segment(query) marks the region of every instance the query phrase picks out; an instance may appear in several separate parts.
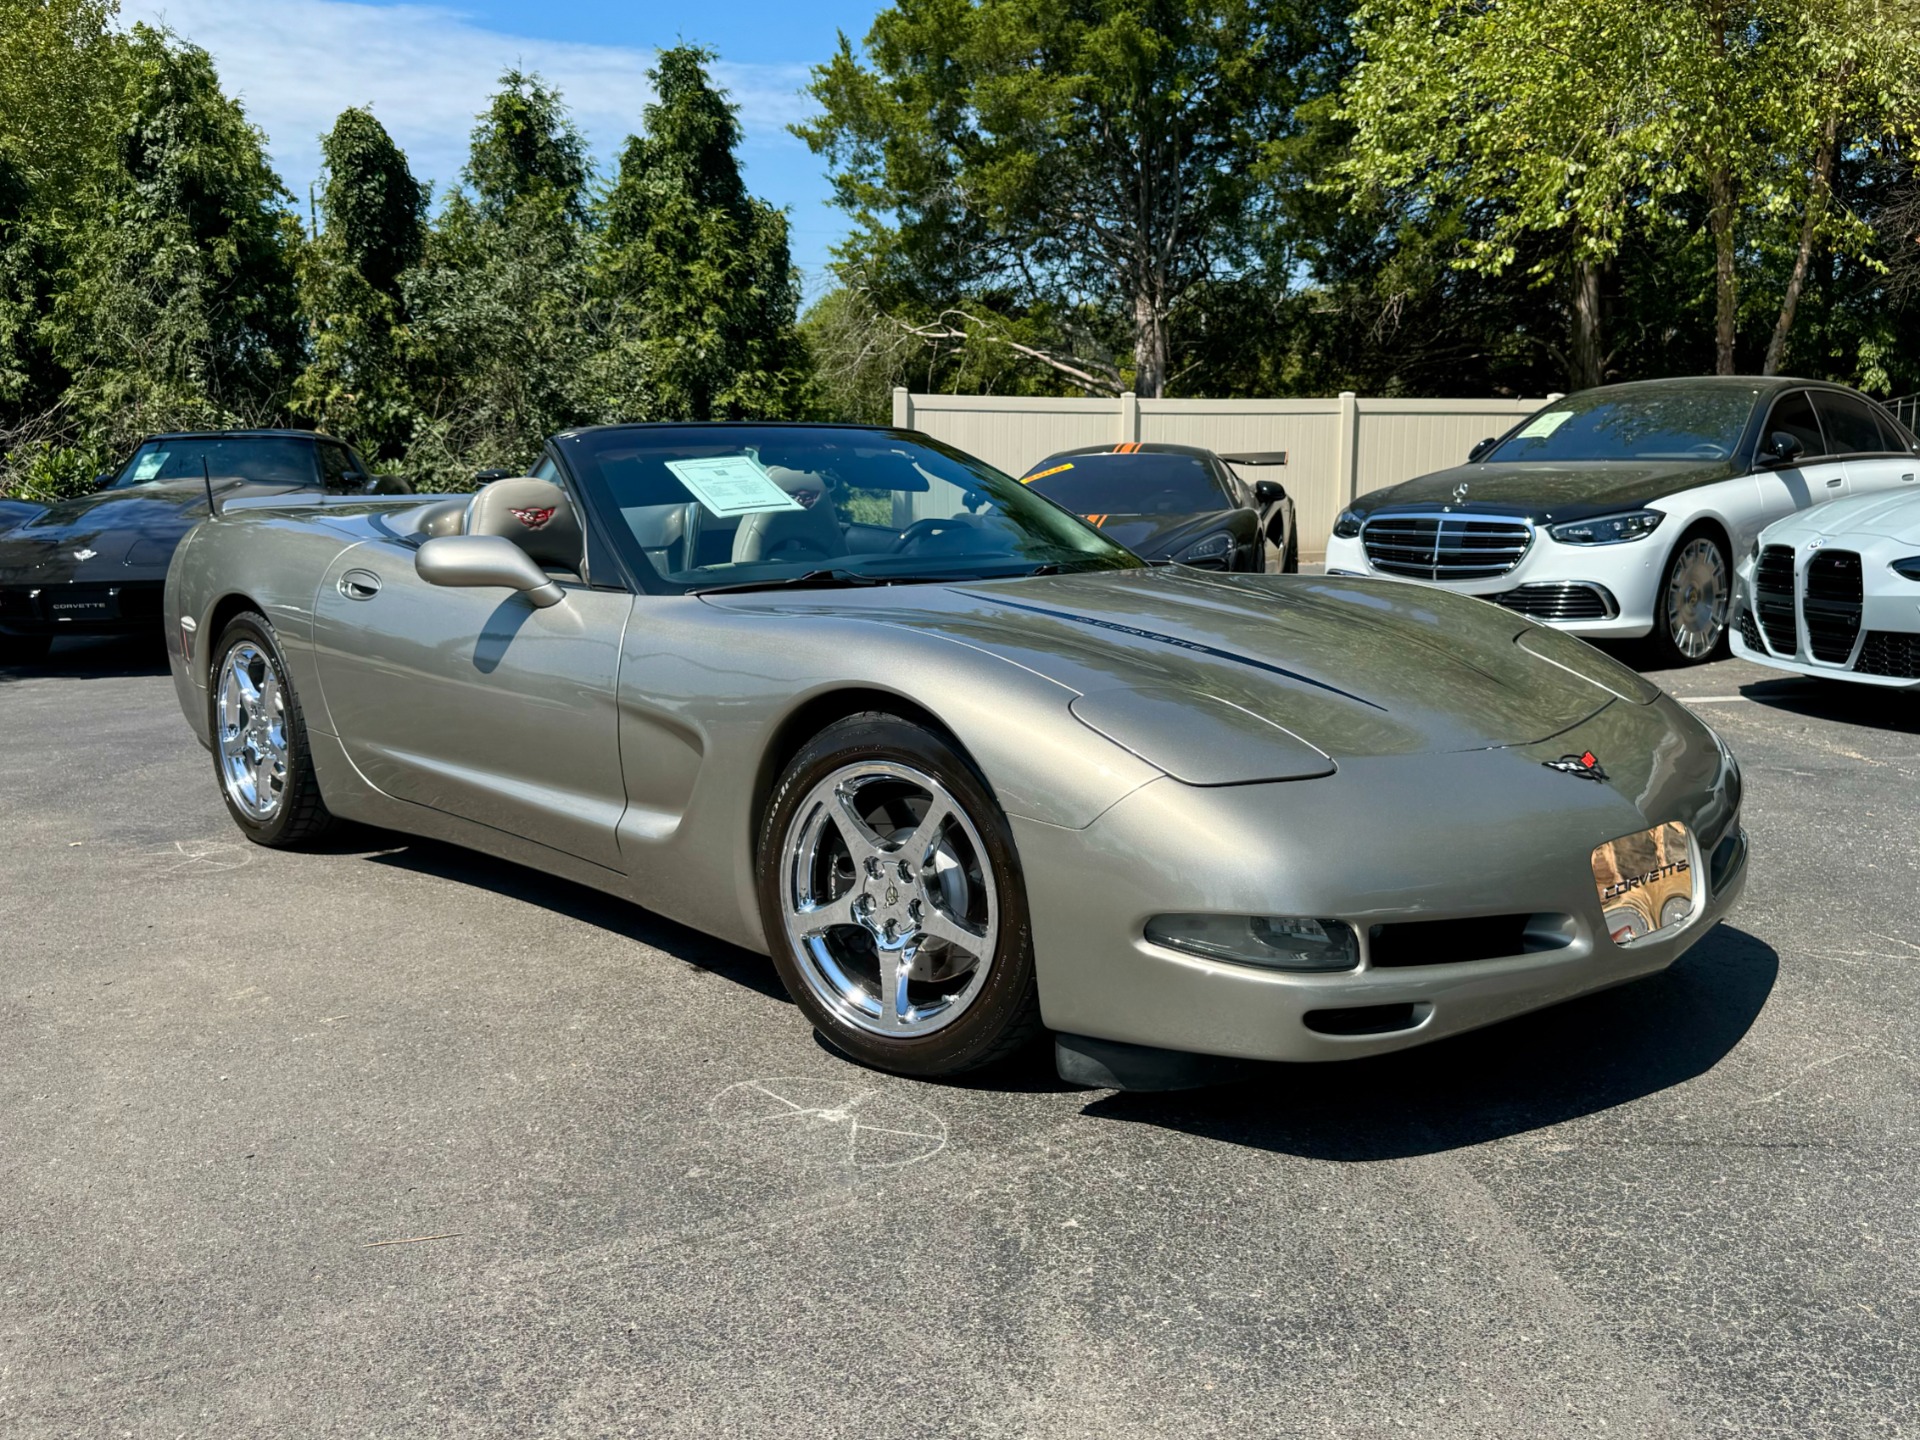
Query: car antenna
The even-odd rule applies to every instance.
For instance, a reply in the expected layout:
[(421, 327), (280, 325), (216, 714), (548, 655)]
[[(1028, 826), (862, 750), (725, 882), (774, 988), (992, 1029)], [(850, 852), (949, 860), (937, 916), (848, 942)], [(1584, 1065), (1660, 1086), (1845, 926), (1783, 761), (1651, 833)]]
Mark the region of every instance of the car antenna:
[(216, 519), (220, 517), (220, 511), (216, 502), (211, 484), (210, 468), (206, 457), (203, 453), (202, 463), (203, 469), (203, 478), (210, 518)]

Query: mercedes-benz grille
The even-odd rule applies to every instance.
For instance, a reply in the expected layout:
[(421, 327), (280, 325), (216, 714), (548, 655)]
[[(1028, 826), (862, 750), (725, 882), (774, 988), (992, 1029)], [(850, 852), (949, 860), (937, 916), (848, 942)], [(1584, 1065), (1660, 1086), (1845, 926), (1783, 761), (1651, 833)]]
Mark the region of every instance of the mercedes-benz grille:
[(1362, 545), (1373, 568), (1382, 573), (1399, 577), (1436, 581), (1492, 579), (1510, 572), (1525, 554), (1534, 535), (1531, 526), (1522, 521), (1443, 514), (1387, 514), (1370, 518), (1362, 528)]

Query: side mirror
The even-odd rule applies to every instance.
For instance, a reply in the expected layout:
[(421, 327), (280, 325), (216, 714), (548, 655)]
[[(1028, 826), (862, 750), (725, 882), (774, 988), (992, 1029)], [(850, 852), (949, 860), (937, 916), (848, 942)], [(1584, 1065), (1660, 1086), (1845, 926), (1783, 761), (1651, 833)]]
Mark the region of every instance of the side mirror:
[(1254, 483), (1253, 494), (1262, 507), (1283, 502), (1287, 497), (1287, 493), (1283, 485), (1278, 482), (1269, 480), (1261, 480)]
[(518, 591), (536, 608), (546, 608), (564, 600), (564, 591), (539, 567), (528, 553), (503, 536), (463, 535), (440, 536), (423, 542), (416, 553), (415, 568), (421, 579), (432, 585), (454, 587), (502, 588)]
[(1767, 468), (1782, 468), (1793, 465), (1804, 452), (1805, 447), (1798, 438), (1784, 431), (1771, 432), (1767, 444), (1756, 457), (1760, 465)]
[(475, 472), (473, 479), (476, 487), (481, 487), (500, 479), (517, 477), (519, 472), (511, 469), (503, 468), (484, 468)]
[(1497, 444), (1497, 437), (1485, 437), (1472, 446), (1467, 457), (1469, 463), (1477, 461)]

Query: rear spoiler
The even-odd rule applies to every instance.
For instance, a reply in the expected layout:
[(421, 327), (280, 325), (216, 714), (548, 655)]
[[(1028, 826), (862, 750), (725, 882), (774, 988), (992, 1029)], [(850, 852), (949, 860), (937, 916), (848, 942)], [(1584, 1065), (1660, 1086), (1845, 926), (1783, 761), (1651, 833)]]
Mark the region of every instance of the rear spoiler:
[(1263, 466), (1285, 466), (1288, 462), (1286, 451), (1234, 454), (1221, 454), (1218, 458), (1230, 465)]

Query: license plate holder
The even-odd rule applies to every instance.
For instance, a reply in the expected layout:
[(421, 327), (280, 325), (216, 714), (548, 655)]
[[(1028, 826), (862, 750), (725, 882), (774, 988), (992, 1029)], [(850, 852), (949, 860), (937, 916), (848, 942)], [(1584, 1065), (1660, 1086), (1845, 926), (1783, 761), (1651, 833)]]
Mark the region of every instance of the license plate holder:
[(1667, 822), (1596, 846), (1591, 855), (1592, 872), (1608, 935), (1616, 945), (1627, 945), (1675, 931), (1692, 918), (1695, 906), (1694, 865), (1689, 832), (1680, 822)]
[(100, 590), (70, 596), (52, 595), (43, 596), (44, 607), (48, 620), (57, 623), (115, 620), (121, 617), (118, 592), (111, 590)]

